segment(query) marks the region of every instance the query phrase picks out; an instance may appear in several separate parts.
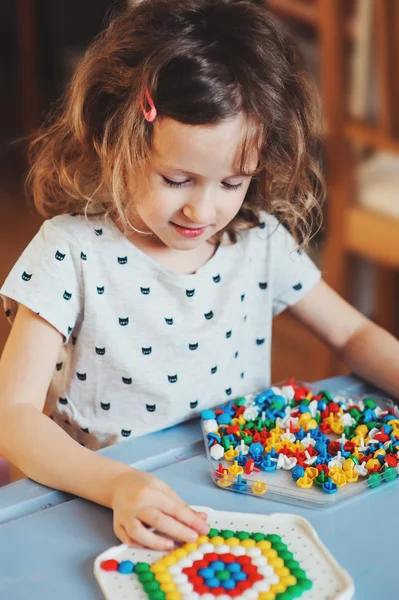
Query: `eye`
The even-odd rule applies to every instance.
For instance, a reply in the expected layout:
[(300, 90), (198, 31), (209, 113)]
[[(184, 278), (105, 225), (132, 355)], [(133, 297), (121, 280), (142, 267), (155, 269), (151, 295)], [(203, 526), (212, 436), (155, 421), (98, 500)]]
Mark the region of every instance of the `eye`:
[(179, 182), (173, 181), (169, 179), (162, 175), (162, 178), (165, 184), (170, 187), (177, 188), (184, 186), (187, 182), (188, 181)]
[[(161, 176), (165, 184), (169, 187), (176, 188), (178, 188), (182, 187), (188, 183), (189, 183), (189, 180), (178, 182), (169, 179), (163, 175)], [(238, 184), (229, 184), (225, 182), (222, 182), (223, 187), (227, 190), (230, 191), (234, 191), (239, 189), (243, 186), (243, 182), (242, 182)]]
[(230, 184), (223, 182), (223, 186), (224, 186), (226, 190), (232, 191), (237, 190), (241, 188), (243, 184), (243, 182), (242, 182), (238, 184)]

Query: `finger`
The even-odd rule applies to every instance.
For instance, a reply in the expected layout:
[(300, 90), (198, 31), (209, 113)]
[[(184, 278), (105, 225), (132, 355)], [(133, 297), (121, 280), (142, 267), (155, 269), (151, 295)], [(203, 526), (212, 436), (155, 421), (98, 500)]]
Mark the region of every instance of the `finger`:
[(131, 537), (127, 534), (126, 530), (123, 525), (119, 524), (114, 527), (114, 531), (119, 540), (124, 544), (138, 549), (144, 549), (146, 548), (134, 540), (130, 538)]
[(166, 513), (185, 524), (198, 534), (203, 535), (208, 535), (210, 527), (207, 524), (207, 515), (195, 511), (190, 507), (166, 484), (162, 480), (158, 480), (157, 486), (159, 490), (165, 493), (165, 496), (168, 500), (167, 505), (157, 503), (158, 507), (162, 512)]
[(176, 540), (188, 542), (195, 542), (198, 538), (198, 532), (173, 517), (168, 515), (164, 511), (154, 507), (146, 507), (140, 511), (139, 515), (138, 515), (141, 521), (149, 525), (157, 531), (166, 535)]
[(179, 496), (172, 490), (163, 490), (165, 491), (175, 500), (179, 503), (183, 503), (184, 507), (190, 510), (195, 514), (200, 516), (203, 520), (207, 520), (208, 519), (208, 515), (207, 514), (203, 512), (199, 512), (193, 509), (186, 503), (182, 500), (180, 496)]
[(202, 519), (207, 520), (208, 518), (208, 514), (204, 512), (199, 512), (193, 509), (186, 503), (182, 500), (180, 496), (177, 495), (174, 491), (169, 488), (169, 491), (165, 490), (170, 496), (180, 503), (181, 502), (183, 502), (184, 506), (194, 512), (194, 514), (199, 515)]
[(126, 525), (125, 529), (129, 537), (134, 540), (133, 544), (139, 544), (143, 547), (155, 550), (164, 551), (173, 549), (174, 545), (173, 541), (155, 533), (149, 529), (147, 529), (139, 519), (134, 519), (130, 525)]
[(134, 544), (136, 542), (130, 538), (122, 524), (114, 524), (114, 530), (115, 534), (122, 543), (130, 546)]
[(146, 549), (145, 546), (142, 545), (135, 541), (132, 541), (132, 542), (131, 546), (137, 549)]
[(201, 535), (208, 535), (210, 527), (201, 515), (195, 511), (185, 503), (180, 500), (178, 502), (166, 504), (161, 507), (163, 512), (176, 519)]
[(160, 479), (159, 482), (159, 489), (167, 494), (173, 499), (177, 502), (183, 507), (195, 515), (199, 515), (203, 520), (208, 520), (208, 515), (203, 512), (198, 512), (194, 510), (179, 497), (176, 492)]

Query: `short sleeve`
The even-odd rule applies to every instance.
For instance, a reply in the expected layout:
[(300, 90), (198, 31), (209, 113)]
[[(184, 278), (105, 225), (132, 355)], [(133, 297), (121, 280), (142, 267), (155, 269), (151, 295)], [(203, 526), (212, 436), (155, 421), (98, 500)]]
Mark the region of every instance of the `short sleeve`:
[(273, 258), (272, 263), (272, 282), (273, 316), (277, 315), (303, 298), (321, 279), (321, 272), (305, 252), (299, 249), (296, 241), (283, 225), (279, 224), (276, 219), (271, 237), (272, 254)]
[(82, 311), (81, 266), (76, 253), (73, 237), (54, 224), (50, 220), (44, 222), (41, 228), (23, 252), (12, 269), (0, 290), (0, 295), (3, 300), (5, 312), (11, 323), (14, 321), (19, 303), (24, 305), (54, 326), (64, 337), (64, 342), (68, 341)]

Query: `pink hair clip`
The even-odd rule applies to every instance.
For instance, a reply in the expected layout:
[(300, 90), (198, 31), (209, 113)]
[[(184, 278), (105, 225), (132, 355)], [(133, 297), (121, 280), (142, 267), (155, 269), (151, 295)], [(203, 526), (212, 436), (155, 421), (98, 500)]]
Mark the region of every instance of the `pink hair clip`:
[(152, 99), (148, 90), (148, 88), (146, 88), (145, 92), (146, 98), (151, 109), (147, 111), (144, 106), (143, 102), (141, 100), (141, 106), (145, 119), (149, 122), (150, 122), (154, 121), (157, 115), (157, 110)]

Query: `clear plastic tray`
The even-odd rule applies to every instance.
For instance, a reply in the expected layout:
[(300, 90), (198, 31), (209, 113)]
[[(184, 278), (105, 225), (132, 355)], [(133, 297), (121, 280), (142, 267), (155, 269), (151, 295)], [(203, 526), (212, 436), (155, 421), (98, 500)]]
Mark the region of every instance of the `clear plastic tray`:
[[(395, 485), (399, 479), (398, 477), (392, 482), (383, 481), (378, 488), (372, 488), (366, 477), (360, 477), (356, 483), (348, 483), (342, 487), (334, 494), (327, 494), (314, 485), (308, 489), (300, 488), (292, 478), (291, 472), (281, 469), (271, 472), (258, 471), (249, 475), (245, 474), (241, 476), (248, 482), (244, 489), (239, 491), (233, 488), (234, 483), (238, 481), (238, 477), (228, 474), (232, 484), (228, 487), (219, 487), (228, 491), (250, 494), (259, 498), (282, 501), (288, 503), (318, 509), (346, 502), (365, 493), (371, 493), (382, 486)], [(393, 409), (396, 415), (391, 418), (399, 420), (399, 408), (391, 399), (378, 395), (355, 395), (347, 393), (343, 390), (329, 390), (327, 386), (320, 386), (296, 380), (295, 385), (307, 387), (315, 395), (322, 391), (329, 391), (333, 397), (338, 397), (348, 406), (357, 403), (365, 398), (372, 398), (381, 409)], [(232, 465), (232, 461), (227, 461), (223, 458), (219, 461), (213, 459), (210, 454), (206, 434), (204, 430), (204, 421), (201, 422), (202, 430), (211, 476), (215, 484), (220, 485), (220, 478), (215, 474), (220, 462), (227, 469)], [(266, 483), (266, 491), (263, 495), (255, 494), (252, 489), (256, 480)], [(333, 441), (340, 436), (332, 433), (327, 436)], [(280, 382), (270, 387), (281, 387), (288, 382)], [(215, 408), (222, 408), (232, 401), (228, 401)], [(255, 396), (262, 391), (255, 392), (251, 396)], [(395, 469), (399, 475), (399, 464)]]
[[(219, 530), (228, 529), (278, 534), (304, 570), (307, 576), (313, 583), (312, 589), (304, 592), (301, 596), (301, 600), (351, 600), (354, 595), (354, 585), (350, 576), (336, 561), (318, 537), (317, 533), (307, 520), (295, 515), (277, 513), (269, 515), (219, 511), (206, 507), (192, 507), (208, 514), (208, 522), (211, 526)], [(107, 572), (101, 569), (101, 563), (106, 560), (114, 559), (120, 562), (128, 559), (134, 563), (141, 562), (153, 563), (166, 554), (142, 549), (121, 545), (110, 548), (97, 557), (94, 564), (94, 574), (107, 600), (148, 600), (148, 596), (143, 590), (140, 583), (134, 575), (127, 576), (117, 572)], [(248, 598), (247, 593), (244, 593), (240, 598)], [(187, 597), (183, 593), (182, 598)]]

